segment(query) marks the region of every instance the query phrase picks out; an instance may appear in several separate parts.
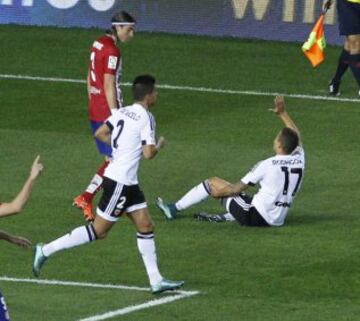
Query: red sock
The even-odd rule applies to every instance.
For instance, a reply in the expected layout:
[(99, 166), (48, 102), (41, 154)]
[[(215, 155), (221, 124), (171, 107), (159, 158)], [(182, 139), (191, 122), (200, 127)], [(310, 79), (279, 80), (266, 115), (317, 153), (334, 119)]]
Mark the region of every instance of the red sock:
[[(98, 169), (96, 174), (95, 175), (86, 191), (82, 194), (83, 197), (86, 202), (91, 203), (93, 199), (96, 194), (101, 188), (102, 184), (102, 180), (104, 173), (105, 170), (109, 163), (109, 161), (104, 161)], [(93, 188), (96, 187), (95, 189)], [(88, 190), (90, 189), (91, 191)]]
[(104, 161), (100, 167), (98, 169), (97, 174), (102, 177), (103, 177), (104, 173), (105, 170), (109, 163), (109, 161)]

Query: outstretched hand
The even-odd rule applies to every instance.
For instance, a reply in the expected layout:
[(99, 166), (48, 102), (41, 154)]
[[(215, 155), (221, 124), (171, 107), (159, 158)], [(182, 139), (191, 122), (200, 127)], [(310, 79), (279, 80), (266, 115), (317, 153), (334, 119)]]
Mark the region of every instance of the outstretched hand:
[(158, 150), (164, 147), (166, 143), (165, 138), (163, 136), (159, 137), (159, 138), (156, 145), (157, 150)]
[(22, 248), (27, 249), (31, 247), (31, 242), (27, 239), (23, 237), (17, 236), (10, 236), (9, 238), (9, 242), (14, 244), (17, 245)]
[(276, 113), (278, 115), (284, 112), (285, 110), (285, 101), (283, 96), (276, 96), (274, 100), (274, 108), (269, 109), (269, 111)]
[(32, 179), (36, 179), (43, 169), (44, 167), (42, 163), (40, 163), (40, 155), (38, 155), (35, 159), (32, 165), (30, 174), (30, 178)]

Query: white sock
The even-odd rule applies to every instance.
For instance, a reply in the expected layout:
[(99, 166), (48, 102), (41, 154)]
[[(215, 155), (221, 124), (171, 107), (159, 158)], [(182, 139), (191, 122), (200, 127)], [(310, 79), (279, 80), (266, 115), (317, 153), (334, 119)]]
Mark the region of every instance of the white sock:
[(91, 224), (87, 226), (82, 226), (75, 229), (69, 233), (43, 246), (42, 250), (44, 255), (47, 257), (61, 250), (68, 249), (74, 247), (91, 242), (96, 240), (96, 235), (93, 227)]
[(210, 195), (210, 188), (207, 181), (205, 181), (194, 187), (187, 193), (175, 204), (176, 208), (180, 211), (185, 209), (204, 200), (205, 199)]
[(235, 221), (235, 220), (234, 216), (230, 213), (226, 213), (224, 215), (223, 213), (223, 217), (227, 220), (225, 221)]
[(150, 285), (155, 285), (159, 283), (163, 278), (160, 273), (158, 268), (156, 250), (154, 238), (154, 234), (152, 233), (146, 234), (138, 232), (137, 235), (137, 243), (139, 251), (142, 256), (143, 261), (149, 278)]
[(90, 183), (86, 189), (86, 193), (87, 192), (91, 194), (94, 194), (95, 192), (102, 183), (103, 182), (103, 178), (100, 176), (101, 175), (95, 174)]

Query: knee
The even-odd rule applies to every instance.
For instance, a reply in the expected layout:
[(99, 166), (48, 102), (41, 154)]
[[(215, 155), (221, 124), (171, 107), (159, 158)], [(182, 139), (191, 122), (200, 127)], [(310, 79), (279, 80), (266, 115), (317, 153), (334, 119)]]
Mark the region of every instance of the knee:
[(215, 176), (213, 177), (208, 178), (205, 182), (207, 185), (209, 189), (209, 193), (210, 192), (212, 193), (215, 187), (218, 183), (220, 180), (220, 178)]
[(349, 39), (348, 42), (348, 46), (350, 54), (354, 55), (355, 54), (360, 54), (360, 38), (355, 38), (353, 39)]
[(106, 238), (107, 237), (107, 233), (105, 232), (106, 233), (101, 233), (97, 234), (97, 238), (98, 240), (102, 240)]
[(107, 231), (94, 227), (94, 231), (96, 235), (96, 239), (98, 240), (102, 240), (106, 238), (108, 233), (107, 232)]
[(218, 182), (220, 178), (215, 176), (213, 177), (211, 177), (206, 180), (210, 183), (208, 184), (213, 184), (217, 182), (217, 180)]
[(148, 220), (150, 221), (142, 222), (140, 223), (142, 224), (138, 224), (137, 228), (138, 232), (142, 233), (146, 233), (153, 232), (155, 229), (155, 225), (152, 220)]
[(206, 180), (208, 188), (208, 192), (209, 192), (211, 196), (216, 198), (219, 196), (218, 193), (218, 189), (223, 185), (223, 181), (221, 178), (217, 177), (211, 177)]

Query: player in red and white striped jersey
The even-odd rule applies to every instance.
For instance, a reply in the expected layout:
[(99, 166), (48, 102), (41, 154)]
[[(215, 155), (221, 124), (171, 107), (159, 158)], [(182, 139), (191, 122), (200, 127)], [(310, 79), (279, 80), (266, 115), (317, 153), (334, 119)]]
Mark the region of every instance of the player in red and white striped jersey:
[[(117, 46), (118, 41), (125, 43), (133, 38), (135, 30), (135, 19), (125, 11), (121, 11), (113, 16), (111, 23), (112, 27), (107, 33), (96, 40), (93, 44), (91, 49), (87, 80), (87, 85), (89, 101), (89, 117), (93, 134), (115, 110), (122, 107), (123, 99), (120, 86), (120, 82), (122, 71), (122, 56), (120, 51)], [(100, 153), (105, 156), (105, 160), (100, 166), (85, 191), (80, 195), (75, 198), (73, 204), (82, 210), (86, 220), (91, 221), (95, 218), (92, 208), (92, 201), (96, 193), (100, 189), (103, 179), (104, 170), (107, 166), (112, 155), (111, 147), (107, 145), (95, 138), (96, 144)]]

